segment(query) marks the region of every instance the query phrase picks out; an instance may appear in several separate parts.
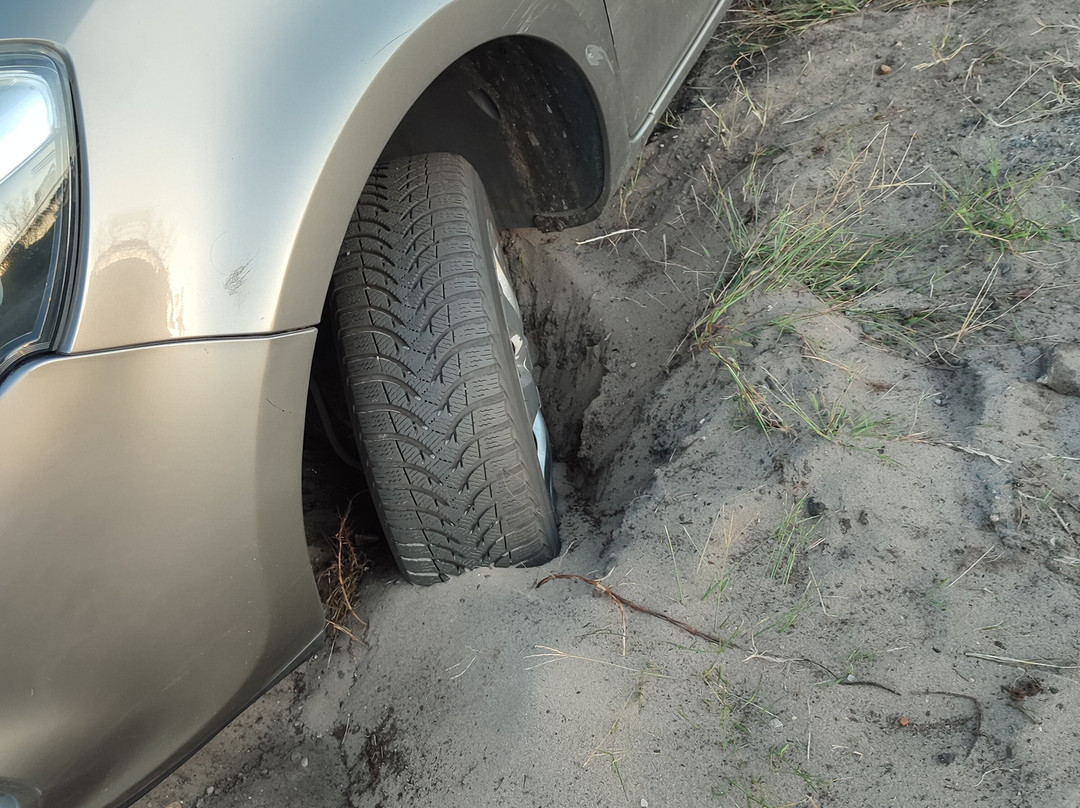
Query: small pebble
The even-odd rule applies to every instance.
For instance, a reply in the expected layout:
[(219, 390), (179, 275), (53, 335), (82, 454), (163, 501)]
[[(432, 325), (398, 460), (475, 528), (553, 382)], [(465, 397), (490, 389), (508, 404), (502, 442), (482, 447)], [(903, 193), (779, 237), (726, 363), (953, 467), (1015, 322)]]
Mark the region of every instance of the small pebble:
[(308, 767), (309, 763), (309, 761), (307, 757), (303, 757), (300, 761), (300, 765), (303, 769), (304, 768)]

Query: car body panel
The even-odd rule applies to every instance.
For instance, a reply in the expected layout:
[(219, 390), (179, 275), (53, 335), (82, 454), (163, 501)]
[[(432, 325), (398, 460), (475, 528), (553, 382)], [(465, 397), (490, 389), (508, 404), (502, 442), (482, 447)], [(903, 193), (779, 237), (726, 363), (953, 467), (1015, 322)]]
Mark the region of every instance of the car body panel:
[(150, 781), (164, 763), (185, 753), (177, 739), (203, 740), (230, 719), (323, 635), (323, 619), (304, 543), (299, 496), (306, 381), (315, 334), (312, 329), (275, 337), (189, 342), (42, 360), (23, 366), (0, 385), (0, 447), (19, 463), (0, 463), (0, 534), (4, 539), (0, 584), (7, 616), (0, 624), (0, 776), (43, 789), (43, 805), (68, 805), (68, 795), (82, 795), (79, 805), (104, 805)]
[[(276, 332), (318, 323), (325, 292), (350, 211), (385, 142), (417, 96), (447, 66), (471, 48), (501, 36), (524, 35), (552, 41), (573, 58), (590, 81), (603, 109), (620, 111), (619, 87), (611, 64), (588, 62), (586, 49), (613, 50), (602, 0), (553, 0), (530, 3), (483, 0), (431, 0), (391, 4), (337, 0), (300, 4), (239, 0), (225, 4), (204, 0), (163, 6), (101, 0), (71, 11), (51, 3), (3, 20), (0, 35), (56, 42), (67, 54), (77, 80), (88, 221), (83, 289), (65, 350), (75, 352), (193, 337)], [(625, 123), (617, 117), (612, 128), (625, 131)]]
[(660, 93), (646, 113), (645, 117), (637, 129), (631, 136), (631, 152), (636, 153), (650, 135), (668, 106), (672, 101), (699, 57), (704, 50), (731, 3), (731, 0), (722, 0), (713, 10), (706, 23), (698, 33), (697, 38), (685, 53), (675, 72), (670, 76)]
[[(653, 0), (607, 0), (610, 22), (614, 40), (621, 82), (623, 87), (629, 132), (637, 132), (655, 108), (672, 76), (678, 73), (681, 63), (688, 52), (695, 51), (701, 32), (711, 32), (712, 26), (708, 25), (718, 4), (715, 0), (670, 0), (664, 3)], [(658, 35), (662, 37), (658, 46)]]

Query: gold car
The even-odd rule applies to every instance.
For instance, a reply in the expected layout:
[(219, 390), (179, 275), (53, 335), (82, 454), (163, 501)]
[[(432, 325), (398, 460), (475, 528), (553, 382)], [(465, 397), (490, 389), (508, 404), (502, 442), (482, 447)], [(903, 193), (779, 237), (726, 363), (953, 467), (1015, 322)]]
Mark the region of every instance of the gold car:
[(305, 547), (300, 490), (301, 458), (312, 356), (319, 328), (335, 345), (358, 456), (394, 554), (409, 581), (430, 583), (475, 566), (543, 563), (558, 551), (548, 445), (524, 329), (499, 247), (499, 227), (556, 229), (590, 220), (608, 199), (723, 13), (716, 0), (556, 0), (545, 3), (485, 0), (127, 3), (105, 0), (48, 3), (12, 0), (0, 16), (0, 612), (0, 808), (127, 805), (320, 646), (324, 623)]

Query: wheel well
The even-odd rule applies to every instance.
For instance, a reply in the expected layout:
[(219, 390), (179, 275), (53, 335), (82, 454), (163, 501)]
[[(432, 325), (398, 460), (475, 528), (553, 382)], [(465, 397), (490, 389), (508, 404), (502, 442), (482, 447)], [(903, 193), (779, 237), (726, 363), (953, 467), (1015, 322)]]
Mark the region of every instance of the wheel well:
[(565, 53), (540, 39), (518, 36), (488, 42), (455, 61), (428, 86), (399, 124), (382, 154), (383, 160), (430, 152), (451, 152), (465, 157), (479, 172), (503, 227), (536, 226), (547, 231), (588, 221), (602, 201), (605, 172), (605, 145), (595, 97), (580, 69)]

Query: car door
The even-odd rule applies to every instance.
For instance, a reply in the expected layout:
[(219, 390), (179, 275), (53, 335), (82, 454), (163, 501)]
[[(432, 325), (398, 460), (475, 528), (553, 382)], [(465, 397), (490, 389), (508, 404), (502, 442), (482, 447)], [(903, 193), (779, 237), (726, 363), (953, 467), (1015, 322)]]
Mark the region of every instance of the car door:
[(714, 0), (607, 0), (608, 13), (625, 96), (630, 134), (637, 136), (642, 128), (651, 126), (661, 104), (666, 102), (670, 95), (668, 91), (672, 80), (680, 78), (689, 62), (700, 50), (727, 2)]

